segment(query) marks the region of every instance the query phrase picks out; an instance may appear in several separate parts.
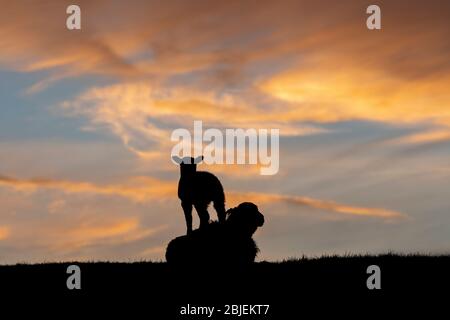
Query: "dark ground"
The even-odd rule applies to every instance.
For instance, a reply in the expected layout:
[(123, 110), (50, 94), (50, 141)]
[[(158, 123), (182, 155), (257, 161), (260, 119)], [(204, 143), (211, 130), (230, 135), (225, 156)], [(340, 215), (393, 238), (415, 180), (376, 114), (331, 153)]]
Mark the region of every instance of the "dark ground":
[[(422, 300), (447, 292), (450, 284), (450, 256), (413, 256), (382, 255), (370, 256), (326, 257), (314, 259), (291, 260), (278, 263), (259, 262), (245, 269), (217, 270), (213, 268), (183, 270), (163, 263), (138, 262), (134, 263), (110, 263), (106, 262), (88, 263), (70, 263), (0, 266), (0, 288), (2, 292), (2, 301), (6, 306), (8, 300), (27, 300), (40, 301), (50, 308), (54, 303), (69, 310), (75, 309), (79, 311), (88, 306), (98, 312), (126, 313), (126, 319), (135, 319), (130, 313), (144, 314), (146, 319), (208, 319), (206, 315), (188, 316), (180, 315), (180, 308), (188, 304), (198, 306), (214, 306), (224, 312), (226, 304), (245, 304), (270, 305), (268, 314), (238, 317), (216, 313), (211, 319), (299, 319), (309, 312), (335, 315), (362, 308), (372, 313), (379, 308), (402, 307), (401, 301), (409, 301), (408, 308), (414, 307), (414, 301)], [(69, 264), (77, 264), (81, 269), (81, 290), (68, 290), (66, 286), (67, 275), (66, 270)], [(368, 290), (365, 282), (369, 276), (366, 272), (367, 266), (376, 264), (381, 268), (381, 290)]]

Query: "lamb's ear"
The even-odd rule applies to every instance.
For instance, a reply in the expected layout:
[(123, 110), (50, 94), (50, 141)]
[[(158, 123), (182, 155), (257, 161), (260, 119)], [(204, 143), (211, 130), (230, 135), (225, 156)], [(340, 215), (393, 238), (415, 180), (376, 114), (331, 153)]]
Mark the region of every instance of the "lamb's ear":
[(202, 156), (196, 157), (194, 160), (194, 164), (197, 164), (201, 162), (201, 160), (202, 162), (204, 158), (203, 154)]
[(176, 164), (181, 164), (183, 160), (179, 157), (177, 156), (172, 156), (172, 161)]

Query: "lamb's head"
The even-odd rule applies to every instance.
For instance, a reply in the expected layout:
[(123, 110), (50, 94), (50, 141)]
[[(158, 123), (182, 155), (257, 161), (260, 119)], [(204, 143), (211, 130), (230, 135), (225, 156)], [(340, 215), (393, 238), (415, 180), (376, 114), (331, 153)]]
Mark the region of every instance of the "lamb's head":
[(181, 158), (177, 156), (172, 156), (172, 161), (180, 165), (180, 171), (182, 175), (185, 174), (195, 173), (196, 171), (197, 164), (201, 162), (202, 161), (204, 157), (203, 156), (199, 156), (195, 158), (191, 157), (185, 157)]
[(245, 202), (238, 205), (238, 206), (227, 211), (227, 218), (226, 222), (229, 227), (233, 228), (233, 231), (237, 233), (242, 236), (251, 237), (256, 230), (264, 224), (264, 218), (263, 214), (259, 212), (258, 207), (254, 204), (250, 202)]

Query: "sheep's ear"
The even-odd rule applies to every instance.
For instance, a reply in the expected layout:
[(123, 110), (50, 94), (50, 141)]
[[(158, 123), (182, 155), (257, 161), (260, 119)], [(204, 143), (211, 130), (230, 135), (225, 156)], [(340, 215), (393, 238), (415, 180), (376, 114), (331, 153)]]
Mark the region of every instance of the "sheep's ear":
[(201, 160), (202, 162), (204, 158), (203, 155), (202, 156), (196, 157), (194, 160), (194, 164), (197, 164), (201, 162)]
[(265, 220), (263, 214), (262, 215), (259, 211), (258, 213), (257, 220), (257, 225), (258, 227), (262, 227), (264, 224)]
[(177, 156), (172, 156), (172, 161), (176, 164), (181, 164), (183, 160), (179, 157)]

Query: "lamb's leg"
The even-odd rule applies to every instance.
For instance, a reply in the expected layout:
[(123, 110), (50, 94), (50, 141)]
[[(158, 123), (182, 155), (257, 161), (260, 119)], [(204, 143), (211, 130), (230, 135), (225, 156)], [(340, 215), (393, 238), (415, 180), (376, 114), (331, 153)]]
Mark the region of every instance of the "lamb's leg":
[(221, 223), (225, 222), (226, 215), (225, 206), (224, 202), (222, 201), (214, 201), (214, 207), (217, 213), (219, 222)]
[(192, 231), (192, 203), (183, 201), (182, 202), (181, 204), (184, 212), (186, 222), (187, 230), (187, 234), (190, 234)]
[(196, 203), (198, 204), (194, 204), (194, 206), (199, 216), (200, 220), (200, 228), (202, 228), (206, 227), (209, 223), (209, 219), (210, 217), (208, 212), (207, 209), (208, 204), (206, 203)]

